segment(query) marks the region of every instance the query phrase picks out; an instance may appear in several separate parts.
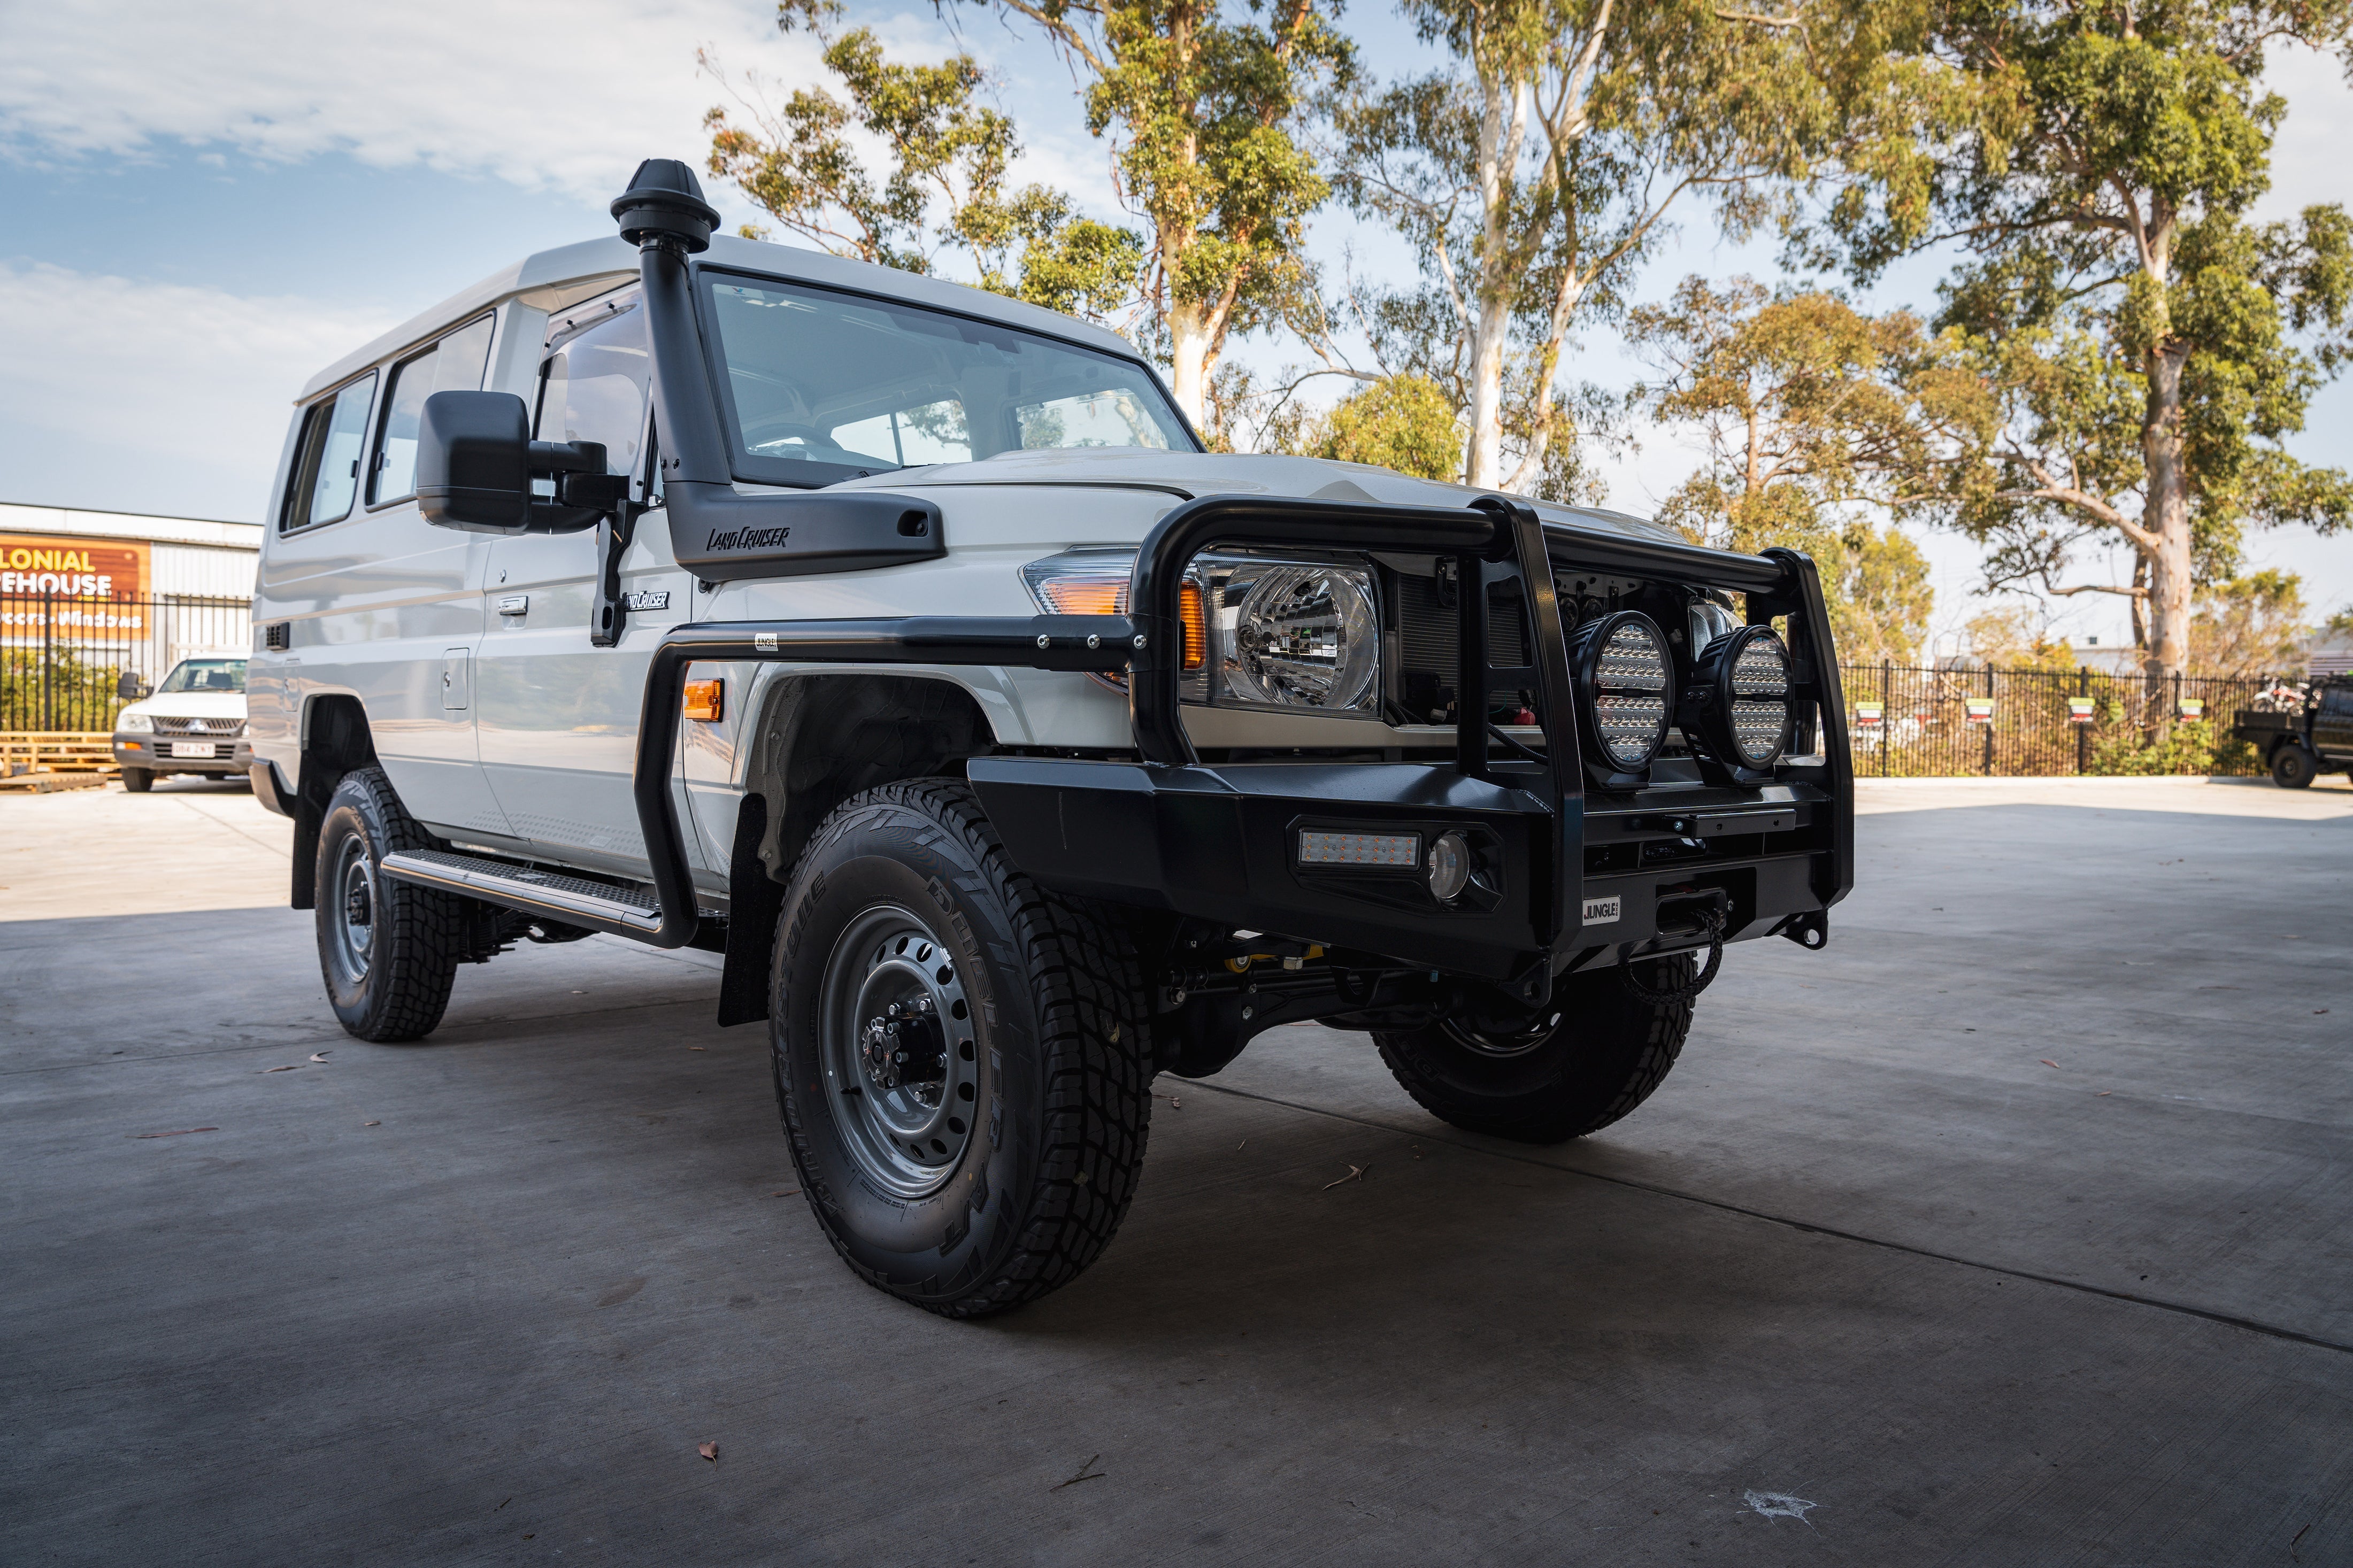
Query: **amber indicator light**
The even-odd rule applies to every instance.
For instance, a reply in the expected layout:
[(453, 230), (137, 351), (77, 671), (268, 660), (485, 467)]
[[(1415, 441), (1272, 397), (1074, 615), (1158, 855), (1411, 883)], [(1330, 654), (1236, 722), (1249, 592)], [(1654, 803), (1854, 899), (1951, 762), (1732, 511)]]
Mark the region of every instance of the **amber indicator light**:
[(688, 681), (683, 687), (683, 713), (687, 719), (707, 722), (716, 722), (722, 719), (723, 712), (723, 679)]

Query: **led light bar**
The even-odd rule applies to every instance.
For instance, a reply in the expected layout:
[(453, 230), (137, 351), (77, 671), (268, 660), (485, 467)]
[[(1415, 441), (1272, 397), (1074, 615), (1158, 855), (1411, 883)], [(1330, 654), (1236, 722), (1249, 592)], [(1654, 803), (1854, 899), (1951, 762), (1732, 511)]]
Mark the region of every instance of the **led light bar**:
[(1302, 865), (1347, 866), (1416, 868), (1419, 861), (1420, 839), (1418, 834), (1400, 835), (1301, 830), (1299, 837), (1299, 860)]

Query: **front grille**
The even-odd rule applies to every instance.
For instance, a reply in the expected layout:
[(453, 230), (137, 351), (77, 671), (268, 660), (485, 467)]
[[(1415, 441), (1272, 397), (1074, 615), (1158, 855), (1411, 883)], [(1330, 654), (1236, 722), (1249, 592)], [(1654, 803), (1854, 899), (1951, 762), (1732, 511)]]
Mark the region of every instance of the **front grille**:
[(155, 715), (153, 721), (156, 733), (177, 737), (206, 738), (237, 738), (243, 735), (246, 726), (243, 721), (222, 719), (206, 720)]
[[(1436, 578), (1401, 574), (1393, 579), (1397, 599), (1401, 702), (1418, 721), (1430, 721), (1430, 712), (1443, 709), (1452, 700), (1458, 669), (1458, 615), (1455, 607), (1442, 600)], [(1523, 604), (1515, 584), (1490, 588), (1488, 640), (1490, 662), (1502, 668), (1530, 663), (1528, 635)], [(1518, 706), (1504, 693), (1494, 693), (1497, 706)]]

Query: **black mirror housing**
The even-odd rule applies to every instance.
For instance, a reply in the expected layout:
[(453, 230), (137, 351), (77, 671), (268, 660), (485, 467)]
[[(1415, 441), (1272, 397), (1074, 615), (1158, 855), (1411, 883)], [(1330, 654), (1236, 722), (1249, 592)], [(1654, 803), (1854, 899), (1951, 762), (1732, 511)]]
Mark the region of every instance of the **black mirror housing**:
[(450, 391), (433, 394), (426, 399), (419, 421), (415, 474), (418, 508), (427, 521), (439, 526), (488, 531), (520, 532), (528, 523), (532, 508), (529, 412), (522, 399), (510, 393)]
[[(428, 523), (467, 531), (506, 533), (569, 531), (593, 525), (614, 500), (600, 493), (614, 487), (588, 482), (605, 478), (606, 449), (600, 443), (537, 443), (530, 438), (528, 409), (522, 398), (509, 393), (451, 391), (428, 395), (420, 416), (416, 472), (417, 506)], [(557, 500), (535, 499), (532, 487), (533, 477), (555, 477)], [(597, 490), (592, 498), (573, 493)]]
[(150, 694), (149, 688), (136, 670), (123, 670), (119, 677), (115, 692), (119, 701), (131, 702), (142, 700)]

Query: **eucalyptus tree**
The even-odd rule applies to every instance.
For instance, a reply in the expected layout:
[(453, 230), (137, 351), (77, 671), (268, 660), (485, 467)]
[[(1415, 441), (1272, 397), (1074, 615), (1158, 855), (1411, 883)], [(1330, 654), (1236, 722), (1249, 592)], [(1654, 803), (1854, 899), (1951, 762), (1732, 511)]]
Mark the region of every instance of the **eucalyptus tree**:
[(1846, 58), (1858, 12), (1828, 11), (1819, 24), (1690, 0), (1405, 0), (1419, 38), (1447, 55), (1440, 68), (1345, 98), (1334, 109), (1336, 188), (1356, 211), (1394, 226), (1421, 259), (1421, 287), (1383, 302), (1374, 333), (1419, 342), (1417, 370), (1442, 382), (1458, 375), (1470, 432), (1464, 477), (1469, 484), (1525, 489), (1540, 481), (1575, 404), (1554, 388), (1566, 344), (1578, 324), (1618, 312), (1630, 271), (1662, 237), (1670, 210), (1687, 196), (1705, 196), (1726, 228), (1743, 234), (1760, 222), (1834, 133), (1836, 100), (1824, 67)]
[(1173, 393), (1191, 418), (1202, 421), (1209, 384), (1230, 335), (1278, 321), (1313, 284), (1303, 255), (1306, 216), (1330, 192), (1301, 132), (1301, 119), (1318, 93), (1348, 78), (1352, 47), (1330, 23), (1335, 0), (967, 0), (1024, 19), (1039, 30), (1080, 78), (1089, 130), (1113, 142), (1115, 181), (1129, 209), (1144, 220), (1145, 290), (1158, 346), (1169, 358)]
[[(2186, 666), (2195, 584), (2231, 575), (2242, 527), (2296, 521), (2335, 529), (2353, 514), (2353, 481), (2291, 458), (2279, 441), (2301, 427), (2310, 395), (2344, 359), (2353, 290), (2353, 230), (2341, 205), (2311, 205), (2292, 220), (2253, 222), (2285, 102), (2262, 86), (2267, 50), (2288, 39), (2353, 63), (2353, 4), (2346, 0), (1919, 0), (1917, 50), (1888, 58), (1852, 102), (1845, 174), (1827, 223), (1857, 275), (1869, 278), (1899, 255), (1932, 245), (1957, 245), (1970, 257), (1948, 285), (1944, 320), (1970, 344), (1999, 405), (1973, 457), (1949, 476), (1954, 516), (1989, 545), (1994, 575), (2039, 580), (2055, 592), (2120, 592), (2134, 600), (2153, 680)], [(2088, 535), (2124, 542), (2137, 560), (2131, 584), (2062, 584), (2073, 545)]]
[[(730, 181), (781, 226), (828, 252), (917, 272), (932, 272), (952, 250), (966, 253), (980, 286), (1074, 313), (1106, 316), (1132, 299), (1143, 253), (1134, 233), (1081, 216), (1068, 195), (1036, 184), (1008, 190), (1008, 173), (1020, 147), (1012, 118), (985, 99), (987, 74), (968, 52), (933, 65), (893, 62), (870, 27), (837, 28), (842, 7), (834, 0), (781, 0), (776, 20), (782, 31), (808, 30), (823, 47), (821, 59), (847, 99), (817, 85), (796, 88), (778, 103), (769, 102), (756, 81), (733, 82), (709, 51), (698, 51), (698, 62), (736, 97), (735, 108), (712, 107), (703, 121), (712, 136), (708, 170)], [(870, 170), (855, 142), (859, 132), (881, 145), (889, 160), (883, 172)], [(747, 237), (763, 237), (766, 230), (746, 226)]]
[(1933, 601), (1925, 558), (1902, 530), (1872, 521), (1937, 499), (1951, 458), (1975, 439), (1985, 398), (1968, 370), (1951, 366), (1952, 350), (1905, 310), (1871, 317), (1831, 293), (1790, 289), (1777, 295), (1745, 278), (1718, 288), (1693, 276), (1665, 301), (1629, 311), (1626, 336), (1656, 373), (1630, 395), (1634, 406), (1662, 428), (1695, 436), (1704, 456), (1693, 475), (1669, 495), (1659, 514), (1699, 543), (1753, 552), (1776, 544), (1804, 549), (1819, 558), (1841, 657), (1851, 662), (1912, 661), (1926, 633)]

